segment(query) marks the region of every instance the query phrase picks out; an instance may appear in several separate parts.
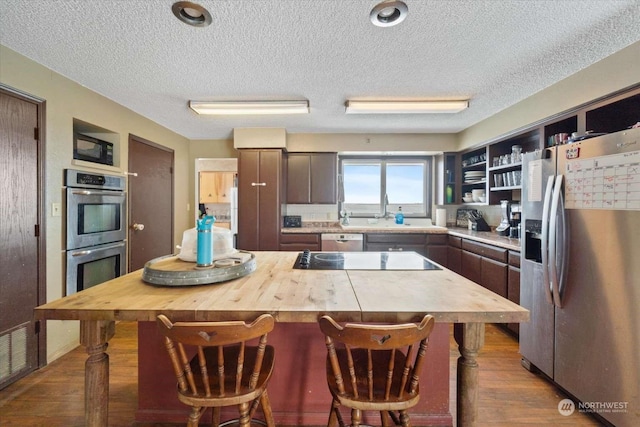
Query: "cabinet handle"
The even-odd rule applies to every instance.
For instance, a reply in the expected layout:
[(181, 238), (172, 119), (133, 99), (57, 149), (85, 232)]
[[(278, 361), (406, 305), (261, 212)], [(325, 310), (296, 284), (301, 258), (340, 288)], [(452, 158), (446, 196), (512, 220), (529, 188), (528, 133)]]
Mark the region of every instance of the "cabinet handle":
[(389, 248), (388, 250), (389, 252), (398, 251), (403, 251), (403, 248)]
[(257, 182), (253, 182), (252, 181), (251, 186), (266, 186), (266, 183), (265, 182), (261, 182), (255, 183)]

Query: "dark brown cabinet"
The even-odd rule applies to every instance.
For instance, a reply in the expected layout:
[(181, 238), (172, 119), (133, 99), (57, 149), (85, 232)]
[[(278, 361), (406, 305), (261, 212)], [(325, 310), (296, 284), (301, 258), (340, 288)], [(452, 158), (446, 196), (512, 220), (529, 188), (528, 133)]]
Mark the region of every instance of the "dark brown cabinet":
[(241, 149), (238, 156), (238, 225), (237, 248), (244, 250), (279, 250), (279, 246), (281, 215), (281, 199), (283, 182), (282, 175), (282, 151), (278, 149), (267, 149), (261, 150)]
[(507, 264), (483, 257), (481, 260), (481, 268), (480, 273), (481, 279), (479, 283), (484, 287), (505, 298), (507, 297), (507, 272), (508, 268)]
[(426, 257), (435, 262), (447, 268), (448, 262), (448, 249), (447, 245), (448, 241), (446, 234), (427, 234), (426, 247)]
[(304, 233), (286, 234), (282, 233), (280, 237), (280, 251), (302, 251), (307, 249), (311, 251), (321, 251), (321, 244), (320, 235), (315, 233)]
[(335, 204), (337, 200), (337, 153), (289, 153), (287, 161), (287, 198), (286, 202), (290, 204)]
[(481, 264), (482, 256), (463, 250), (461, 253), (461, 275), (476, 283), (480, 284), (482, 279), (481, 272)]
[[(507, 296), (509, 300), (517, 304), (520, 304), (520, 252), (513, 251), (509, 251), (509, 261), (507, 287)], [(519, 323), (508, 323), (507, 326), (509, 330), (517, 335), (519, 334)]]
[(447, 256), (447, 268), (453, 271), (458, 274), (462, 274), (461, 265), (461, 258), (462, 254), (461, 243), (462, 239), (459, 237), (449, 235), (447, 241), (448, 241)]
[(365, 251), (414, 251), (426, 257), (426, 234), (384, 233), (367, 233), (365, 236)]

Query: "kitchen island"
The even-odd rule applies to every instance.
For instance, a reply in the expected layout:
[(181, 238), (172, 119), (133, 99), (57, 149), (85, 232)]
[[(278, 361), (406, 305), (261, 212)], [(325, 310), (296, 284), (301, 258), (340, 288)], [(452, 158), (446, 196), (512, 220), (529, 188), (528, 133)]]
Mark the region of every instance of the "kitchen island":
[[(523, 322), (528, 320), (529, 311), (446, 269), (425, 271), (299, 270), (292, 268), (298, 252), (256, 252), (257, 269), (249, 275), (225, 283), (179, 288), (153, 286), (142, 282), (140, 270), (36, 308), (36, 318), (41, 319), (80, 320), (81, 342), (86, 348), (89, 356), (85, 366), (85, 404), (86, 426), (106, 426), (108, 411), (108, 380), (109, 364), (106, 352), (108, 342), (115, 332), (115, 320), (154, 321), (157, 315), (163, 313), (175, 321), (181, 320), (212, 321), (232, 319), (250, 321), (263, 313), (270, 313), (281, 324), (315, 324), (320, 315), (329, 314), (338, 321), (397, 322), (415, 321), (426, 313), (432, 314), (440, 324), (455, 324), (454, 332), (460, 351), (457, 374), (457, 414), (458, 426), (475, 425), (477, 415), (477, 354), (483, 344), (485, 323)], [(274, 376), (286, 376), (287, 372), (276, 372)], [(331, 404), (327, 401), (326, 415)]]

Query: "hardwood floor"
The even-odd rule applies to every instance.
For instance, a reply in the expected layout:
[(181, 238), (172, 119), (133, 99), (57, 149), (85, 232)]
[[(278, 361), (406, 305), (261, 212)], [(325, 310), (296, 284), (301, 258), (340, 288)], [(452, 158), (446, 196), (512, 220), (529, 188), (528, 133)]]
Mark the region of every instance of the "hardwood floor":
[[(548, 382), (521, 367), (517, 341), (494, 325), (487, 325), (485, 344), (478, 358), (480, 366), (480, 385), (479, 426), (539, 426), (548, 425), (579, 426), (597, 426), (602, 425), (587, 415), (576, 412), (567, 417), (560, 415), (556, 406), (565, 396)], [(35, 426), (58, 427), (83, 426), (84, 388), (84, 363), (86, 356), (84, 348), (80, 347), (40, 370), (0, 391), (0, 426)], [(116, 334), (110, 343), (108, 351), (110, 359), (110, 391), (109, 422), (110, 426), (167, 427), (172, 424), (141, 424), (134, 421), (137, 404), (137, 328), (135, 322), (119, 322), (116, 327)], [(451, 338), (451, 368), (454, 372), (458, 355), (455, 342)], [(451, 410), (455, 415), (455, 375), (451, 387)]]

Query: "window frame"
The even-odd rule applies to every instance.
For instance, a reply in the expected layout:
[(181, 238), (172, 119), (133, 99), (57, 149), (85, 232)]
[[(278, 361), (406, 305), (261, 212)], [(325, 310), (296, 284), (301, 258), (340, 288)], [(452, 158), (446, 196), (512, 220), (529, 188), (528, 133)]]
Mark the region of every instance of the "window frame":
[[(345, 205), (343, 185), (344, 173), (344, 162), (351, 163), (369, 163), (373, 162), (380, 163), (381, 168), (380, 175), (381, 182), (380, 187), (379, 211), (376, 213), (372, 213), (348, 209), (349, 216), (360, 218), (377, 218), (382, 214), (384, 197), (386, 190), (386, 169), (388, 164), (409, 163), (420, 163), (424, 165), (423, 178), (423, 188), (424, 212), (403, 212), (405, 217), (422, 218), (430, 218), (432, 209), (433, 175), (432, 169), (433, 165), (433, 156), (410, 156), (388, 155), (341, 155), (339, 158), (339, 179), (340, 193), (338, 205), (338, 215)], [(395, 213), (402, 204), (389, 203), (388, 207), (389, 211)]]

